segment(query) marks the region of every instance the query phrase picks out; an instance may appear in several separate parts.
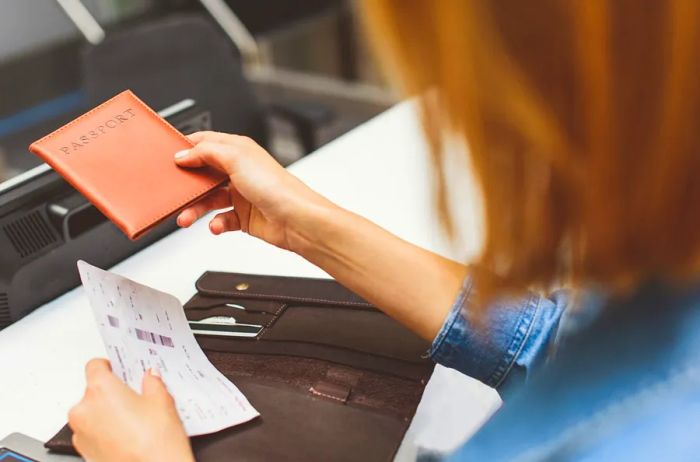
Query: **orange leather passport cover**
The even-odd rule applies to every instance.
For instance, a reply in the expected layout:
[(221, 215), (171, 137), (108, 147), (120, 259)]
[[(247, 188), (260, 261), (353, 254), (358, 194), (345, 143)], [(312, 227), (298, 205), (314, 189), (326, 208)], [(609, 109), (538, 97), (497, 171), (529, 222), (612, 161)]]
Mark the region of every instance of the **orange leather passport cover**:
[(183, 169), (174, 164), (174, 153), (192, 147), (191, 142), (132, 93), (128, 89), (32, 144), (29, 150), (39, 156), (81, 193), (131, 239), (136, 239), (163, 220), (204, 195), (227, 180), (225, 175), (212, 169)]

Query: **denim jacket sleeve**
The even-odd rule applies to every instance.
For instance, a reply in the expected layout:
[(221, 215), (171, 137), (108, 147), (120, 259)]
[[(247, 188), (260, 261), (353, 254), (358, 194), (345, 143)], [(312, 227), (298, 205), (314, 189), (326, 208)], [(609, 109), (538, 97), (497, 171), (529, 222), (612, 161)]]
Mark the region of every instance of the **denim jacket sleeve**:
[(532, 371), (542, 364), (556, 335), (560, 319), (568, 301), (567, 293), (563, 291), (557, 292), (548, 297), (530, 294), (518, 299), (506, 298), (497, 300), (487, 308), (484, 319), (476, 320), (470, 306), (473, 296), (472, 279), (467, 277), (460, 293), (440, 331), (433, 342), (429, 355), (436, 362), (459, 371), (501, 391), (523, 382)]

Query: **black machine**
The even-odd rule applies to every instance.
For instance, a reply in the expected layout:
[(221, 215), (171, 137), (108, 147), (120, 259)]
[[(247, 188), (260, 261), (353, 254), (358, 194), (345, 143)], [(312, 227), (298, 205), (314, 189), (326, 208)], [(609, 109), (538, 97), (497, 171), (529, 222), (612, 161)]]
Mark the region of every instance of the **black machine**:
[[(124, 235), (79, 193), (45, 164), (0, 185), (0, 330), (16, 321), (44, 303), (79, 285), (80, 281), (76, 265), (77, 259), (83, 259), (102, 267), (110, 267), (175, 230), (176, 226), (174, 219), (166, 221), (137, 241), (131, 241)], [(211, 128), (210, 112), (197, 107), (193, 100), (184, 100), (161, 111), (161, 115), (184, 134)]]
[[(87, 45), (81, 54), (82, 78), (80, 93), (84, 99), (80, 108), (44, 124), (41, 129), (52, 129), (127, 88), (132, 90), (151, 107), (162, 108), (186, 95), (191, 98), (162, 110), (160, 114), (183, 133), (210, 129), (248, 135), (266, 147), (270, 120), (276, 118), (290, 125), (307, 154), (317, 148), (316, 130), (332, 119), (332, 112), (326, 107), (305, 103), (276, 104), (266, 108), (258, 99), (252, 85), (245, 77), (239, 52), (229, 38), (210, 21), (198, 15), (173, 15), (111, 33), (98, 45)], [(110, 267), (176, 229), (175, 220), (166, 221), (134, 243), (129, 240), (91, 204), (46, 165), (41, 165), (0, 185), (0, 329), (23, 317), (37, 307), (80, 284), (75, 262), (80, 258), (102, 267)], [(32, 139), (23, 135), (20, 142), (29, 144)], [(15, 144), (21, 158), (24, 144)]]

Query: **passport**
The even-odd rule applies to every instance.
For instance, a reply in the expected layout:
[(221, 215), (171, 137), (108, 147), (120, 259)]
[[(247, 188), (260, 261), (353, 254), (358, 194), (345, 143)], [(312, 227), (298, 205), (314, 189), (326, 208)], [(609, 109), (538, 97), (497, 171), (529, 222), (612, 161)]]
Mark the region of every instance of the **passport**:
[(182, 169), (174, 163), (174, 153), (194, 146), (189, 140), (130, 91), (126, 90), (32, 144), (28, 149), (41, 158), (85, 197), (131, 239), (135, 240), (164, 220), (202, 197), (228, 180), (225, 174), (208, 167), (197, 169)]

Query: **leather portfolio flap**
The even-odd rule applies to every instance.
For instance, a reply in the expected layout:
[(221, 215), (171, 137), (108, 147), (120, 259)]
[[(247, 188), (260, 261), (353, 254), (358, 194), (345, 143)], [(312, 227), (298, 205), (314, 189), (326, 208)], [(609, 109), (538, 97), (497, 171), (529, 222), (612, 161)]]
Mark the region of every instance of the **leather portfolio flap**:
[(197, 331), (197, 340), (204, 349), (240, 353), (254, 353), (268, 355), (291, 355), (303, 358), (315, 358), (403, 377), (415, 379), (421, 377), (433, 366), (424, 356), (431, 345), (341, 285), (334, 280), (218, 272), (206, 272), (197, 282), (198, 293), (185, 305), (187, 319), (198, 322), (210, 318), (220, 317), (235, 319), (235, 323), (261, 325), (261, 331), (255, 336), (224, 336)]
[(331, 279), (324, 279), (246, 274), (207, 271), (196, 281), (196, 287), (200, 294), (215, 297), (223, 297), (237, 299), (270, 300), (291, 303), (313, 305), (330, 305), (374, 309), (372, 305), (338, 283)]

